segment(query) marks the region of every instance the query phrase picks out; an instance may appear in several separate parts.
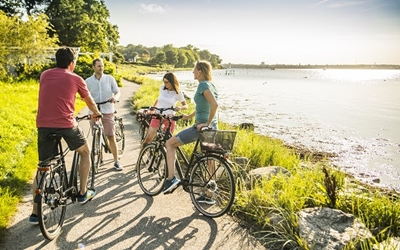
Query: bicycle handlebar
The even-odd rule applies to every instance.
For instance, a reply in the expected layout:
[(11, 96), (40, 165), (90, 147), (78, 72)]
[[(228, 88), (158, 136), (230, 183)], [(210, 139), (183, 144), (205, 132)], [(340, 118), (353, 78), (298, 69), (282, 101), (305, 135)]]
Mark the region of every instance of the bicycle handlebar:
[[(111, 99), (101, 102), (95, 104), (97, 105), (100, 105), (105, 104), (112, 101), (111, 100)], [(119, 100), (116, 100), (116, 102), (119, 102)]]
[(151, 111), (156, 110), (160, 112), (161, 114), (166, 111), (168, 110), (177, 111), (173, 106), (166, 108), (160, 108), (149, 106), (143, 106), (145, 107), (141, 107), (141, 109), (149, 109)]
[(78, 123), (79, 122), (82, 120), (86, 119), (90, 119), (91, 118), (90, 115), (85, 115), (83, 116), (79, 116), (81, 117), (77, 116), (76, 115), (75, 119)]

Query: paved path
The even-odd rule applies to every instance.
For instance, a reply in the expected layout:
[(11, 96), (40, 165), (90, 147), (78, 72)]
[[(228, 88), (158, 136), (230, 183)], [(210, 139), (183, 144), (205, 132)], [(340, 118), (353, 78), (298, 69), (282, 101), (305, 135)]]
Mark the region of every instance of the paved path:
[[(176, 249), (266, 249), (257, 242), (243, 229), (227, 215), (214, 219), (207, 218), (196, 211), (192, 204), (188, 193), (184, 192), (180, 186), (173, 194), (150, 197), (145, 195), (138, 185), (134, 170), (139, 148), (138, 124), (131, 112), (131, 98), (133, 94), (139, 87), (138, 85), (124, 80), (125, 85), (121, 90), (122, 94), (119, 102), (116, 106), (119, 115), (123, 117), (126, 130), (126, 148), (121, 160), (125, 170), (118, 172), (114, 170), (111, 154), (105, 154), (105, 161), (96, 177), (96, 189), (97, 193), (93, 200), (84, 205), (74, 204), (67, 207), (66, 220), (61, 235), (56, 239), (52, 241), (45, 240), (40, 231), (39, 227), (28, 224), (27, 219), (31, 212), (32, 198), (29, 189), (18, 209), (18, 213), (9, 227), (4, 240), (0, 245), (0, 249), (64, 249)], [(81, 125), (86, 133), (88, 129), (86, 121), (82, 121)], [(87, 113), (86, 108), (81, 114)]]

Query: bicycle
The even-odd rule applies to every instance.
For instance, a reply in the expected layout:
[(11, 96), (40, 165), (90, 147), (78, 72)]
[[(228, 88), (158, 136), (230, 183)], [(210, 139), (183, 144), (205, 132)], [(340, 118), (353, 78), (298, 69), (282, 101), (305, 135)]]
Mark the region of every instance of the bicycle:
[[(75, 203), (77, 200), (77, 196), (79, 193), (79, 173), (78, 169), (80, 160), (80, 155), (75, 151), (73, 156), (72, 165), (70, 172), (70, 177), (68, 178), (65, 160), (66, 155), (70, 152), (68, 146), (64, 150), (61, 139), (63, 135), (53, 133), (48, 136), (56, 141), (56, 146), (57, 151), (53, 156), (46, 160), (39, 162), (35, 179), (38, 184), (35, 197), (34, 202), (38, 204), (38, 217), (40, 229), (44, 237), (49, 240), (52, 240), (60, 234), (65, 218), (66, 206)], [(89, 174), (87, 188), (94, 190), (95, 174), (93, 165), (91, 165)], [(88, 115), (74, 118), (79, 122), (84, 119), (91, 119)]]
[[(180, 147), (177, 148), (177, 160), (174, 165), (181, 180), (177, 187), (182, 186), (184, 190), (190, 194), (191, 200), (197, 210), (204, 215), (208, 217), (218, 217), (228, 212), (234, 201), (235, 193), (235, 180), (232, 172), (233, 164), (229, 159), (229, 151), (232, 150), (237, 131), (201, 130), (201, 135), (195, 144), (189, 160), (184, 154)], [(151, 196), (158, 195), (163, 189), (165, 180), (168, 175), (168, 171), (166, 161), (166, 154), (165, 143), (172, 135), (170, 129), (172, 121), (178, 121), (183, 116), (173, 116), (158, 114), (152, 114), (151, 116), (157, 119), (167, 119), (168, 125), (165, 131), (162, 127), (162, 122), (161, 122), (155, 139), (151, 144), (145, 145), (139, 154), (137, 165), (137, 172), (138, 182), (143, 192)], [(200, 201), (198, 197), (206, 197), (211, 197), (216, 202), (213, 204), (208, 204)], [(187, 166), (184, 172), (182, 166)]]
[(142, 107), (136, 114), (136, 119), (140, 124), (139, 129), (139, 133), (141, 140), (142, 143), (145, 138), (147, 133), (147, 131), (150, 125), (151, 120), (151, 116), (149, 113), (149, 107)]
[[(92, 165), (94, 166), (95, 172), (97, 174), (102, 161), (102, 156), (103, 148), (105, 153), (111, 153), (111, 152), (108, 140), (104, 133), (103, 123), (102, 125), (101, 119), (100, 119), (94, 123), (93, 128), (92, 135), (93, 135), (91, 155)], [(124, 151), (125, 145), (125, 136), (124, 131), (123, 118), (116, 115), (117, 111), (114, 112), (115, 132), (115, 137), (117, 145), (118, 155), (122, 155)], [(107, 101), (96, 103), (99, 110), (101, 105), (111, 101), (107, 99)]]

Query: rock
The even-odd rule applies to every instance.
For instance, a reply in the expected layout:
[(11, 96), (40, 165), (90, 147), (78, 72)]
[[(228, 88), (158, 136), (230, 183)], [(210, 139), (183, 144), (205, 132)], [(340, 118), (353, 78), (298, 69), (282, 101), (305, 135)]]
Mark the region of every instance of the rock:
[(394, 238), (390, 238), (386, 240), (385, 241), (378, 244), (374, 244), (373, 249), (380, 250), (396, 250), (400, 249), (400, 238), (398, 237)]
[(254, 125), (253, 123), (242, 123), (239, 125), (239, 129), (249, 130), (250, 131), (254, 131), (255, 126)]
[(360, 220), (352, 215), (339, 210), (324, 207), (322, 208), (307, 208), (299, 211), (299, 236), (304, 239), (310, 249), (323, 250), (343, 249), (349, 242), (356, 240), (361, 240), (372, 237), (372, 233), (368, 229)]
[(248, 163), (249, 162), (248, 158), (244, 157), (236, 157), (232, 160), (240, 166), (243, 167), (245, 167)]

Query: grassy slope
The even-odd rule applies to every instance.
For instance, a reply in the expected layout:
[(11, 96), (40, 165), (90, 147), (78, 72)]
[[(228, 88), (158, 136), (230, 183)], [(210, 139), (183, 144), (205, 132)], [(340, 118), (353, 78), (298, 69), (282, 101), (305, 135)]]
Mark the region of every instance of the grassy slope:
[[(38, 91), (38, 82), (33, 80), (16, 83), (6, 83), (0, 82), (0, 96), (5, 97), (0, 100), (0, 199), (0, 240), (10, 220), (17, 210), (18, 204), (22, 198), (24, 193), (30, 186), (31, 180), (35, 173), (38, 158), (37, 153), (37, 136), (35, 120), (37, 111)], [(77, 109), (84, 107), (84, 103), (78, 100), (76, 105)]]

